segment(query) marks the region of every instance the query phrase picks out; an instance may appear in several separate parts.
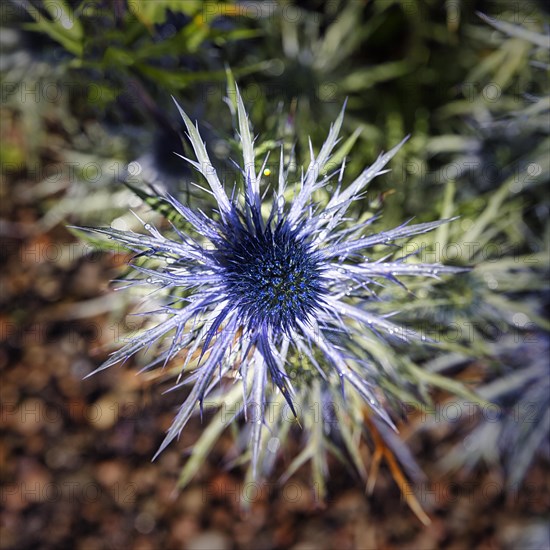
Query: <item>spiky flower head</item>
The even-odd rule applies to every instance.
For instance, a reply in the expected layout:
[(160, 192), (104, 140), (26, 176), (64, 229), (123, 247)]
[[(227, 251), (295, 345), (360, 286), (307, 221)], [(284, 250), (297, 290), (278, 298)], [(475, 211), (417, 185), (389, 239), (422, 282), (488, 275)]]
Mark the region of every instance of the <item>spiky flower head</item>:
[[(373, 259), (371, 252), (376, 245), (395, 246), (395, 242), (432, 230), (445, 221), (400, 226), (381, 233), (368, 232), (374, 216), (360, 223), (344, 217), (351, 204), (362, 197), (369, 182), (382, 172), (404, 142), (382, 155), (346, 187), (342, 185), (345, 162), (332, 174), (327, 172), (345, 114), (343, 108), (316, 157), (312, 149), (310, 165), (295, 185), (290, 183), (281, 148), (278, 185), (262, 211), (262, 176), (266, 163), (257, 172), (254, 142), (243, 102), (237, 90), (236, 108), (243, 158), (242, 187), (228, 194), (210, 160), (198, 128), (178, 106), (197, 160), (185, 159), (204, 177), (217, 204), (211, 215), (190, 208), (167, 194), (163, 199), (182, 222), (173, 224), (174, 236), (168, 238), (146, 222), (144, 234), (107, 228), (94, 230), (116, 240), (132, 250), (157, 261), (156, 268), (133, 264), (140, 276), (136, 283), (167, 288), (172, 300), (162, 308), (164, 320), (117, 351), (98, 370), (102, 370), (161, 340), (167, 344), (151, 365), (169, 362), (177, 357), (178, 371), (189, 375), (178, 379), (175, 388), (191, 383), (191, 390), (178, 412), (158, 452), (162, 450), (180, 434), (193, 412), (201, 408), (206, 399), (219, 405), (228, 403), (248, 420), (245, 451), (250, 451), (251, 475), (256, 476), (259, 462), (264, 474), (273, 462), (268, 438), (288, 430), (282, 411), (268, 416), (265, 410), (281, 396), (295, 416), (300, 416), (309, 440), (320, 441), (336, 429), (357, 468), (362, 469), (354, 444), (356, 428), (364, 424), (357, 412), (363, 405), (384, 434), (393, 424), (376, 381), (384, 369), (372, 347), (363, 343), (396, 338), (406, 342), (422, 338), (410, 329), (404, 330), (386, 317), (373, 312), (377, 285), (401, 284), (398, 276), (437, 277), (439, 273), (458, 271), (446, 266), (409, 262), (404, 255), (396, 260)], [(337, 186), (324, 207), (313, 200), (314, 193), (336, 179)], [(308, 445), (291, 470), (309, 458), (319, 462), (317, 469), (322, 476), (324, 458)], [(301, 413), (315, 405), (323, 407), (317, 418)], [(336, 413), (328, 415), (322, 404), (336, 402)], [(232, 378), (236, 384), (228, 390), (219, 381)], [(229, 421), (221, 421), (211, 429), (220, 433)], [(285, 202), (292, 185), (294, 196)]]

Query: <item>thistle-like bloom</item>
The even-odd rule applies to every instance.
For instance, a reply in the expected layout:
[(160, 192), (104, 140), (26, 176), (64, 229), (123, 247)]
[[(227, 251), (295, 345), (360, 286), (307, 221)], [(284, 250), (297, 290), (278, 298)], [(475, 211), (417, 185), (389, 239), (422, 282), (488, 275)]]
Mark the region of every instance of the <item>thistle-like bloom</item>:
[[(180, 221), (173, 221), (174, 237), (168, 238), (148, 224), (143, 225), (148, 235), (113, 229), (93, 229), (158, 262), (154, 268), (134, 264), (141, 276), (137, 283), (167, 288), (172, 301), (161, 309), (166, 319), (113, 354), (98, 370), (102, 370), (161, 340), (168, 345), (155, 359), (154, 364), (166, 363), (177, 357), (182, 373), (189, 374), (175, 385), (191, 384), (191, 388), (160, 448), (159, 453), (179, 435), (191, 416), (216, 389), (223, 377), (238, 382), (240, 397), (225, 397), (246, 417), (256, 417), (249, 423), (247, 443), (254, 473), (266, 442), (264, 431), (273, 434), (278, 425), (263, 414), (271, 395), (282, 395), (295, 416), (300, 416), (303, 395), (323, 401), (338, 396), (342, 405), (360, 399), (379, 426), (393, 425), (375, 380), (377, 358), (361, 344), (365, 338), (372, 341), (397, 338), (406, 341), (420, 337), (372, 311), (377, 286), (398, 282), (397, 276), (433, 276), (457, 270), (439, 265), (406, 262), (406, 256), (393, 261), (373, 260), (368, 253), (377, 245), (394, 246), (393, 242), (433, 230), (444, 221), (401, 226), (381, 233), (368, 233), (374, 217), (357, 224), (344, 217), (351, 204), (362, 197), (366, 187), (374, 177), (385, 172), (384, 167), (400, 148), (403, 142), (381, 156), (344, 189), (342, 184), (345, 162), (332, 174), (327, 172), (345, 112), (343, 108), (316, 157), (311, 149), (311, 162), (291, 194), (281, 150), (278, 186), (269, 202), (263, 204), (262, 179), (266, 162), (257, 173), (253, 139), (242, 99), (237, 92), (236, 109), (244, 163), (242, 188), (228, 195), (210, 161), (198, 129), (179, 106), (197, 160), (184, 159), (203, 175), (218, 206), (211, 216), (182, 204), (170, 195), (163, 198)], [(323, 207), (313, 200), (314, 193), (335, 179), (337, 183), (330, 199)], [(295, 369), (296, 357), (300, 358), (299, 376), (289, 376), (289, 368)], [(343, 437), (348, 446), (352, 435), (344, 430)], [(312, 429), (306, 418), (304, 429)]]

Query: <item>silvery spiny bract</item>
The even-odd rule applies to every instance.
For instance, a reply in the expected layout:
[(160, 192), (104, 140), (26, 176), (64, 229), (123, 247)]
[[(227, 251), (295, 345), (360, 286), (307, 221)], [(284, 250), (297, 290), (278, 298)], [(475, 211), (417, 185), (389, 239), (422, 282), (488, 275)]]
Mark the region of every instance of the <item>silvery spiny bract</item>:
[[(163, 340), (167, 344), (149, 366), (176, 362), (179, 375), (175, 386), (192, 385), (157, 454), (179, 435), (193, 413), (207, 405), (227, 406), (226, 415), (213, 420), (195, 447), (183, 478), (194, 472), (216, 438), (239, 415), (246, 420), (237, 445), (242, 446), (241, 460), (250, 460), (249, 476), (265, 475), (272, 467), (279, 440), (286, 436), (294, 415), (301, 424), (305, 439), (304, 450), (289, 467), (290, 473), (311, 458), (315, 477), (320, 482), (326, 473), (326, 451), (352, 462), (361, 473), (364, 469), (357, 442), (367, 423), (391, 438), (392, 422), (378, 380), (392, 370), (373, 351), (377, 342), (425, 340), (410, 329), (405, 330), (372, 310), (377, 288), (400, 283), (398, 276), (432, 276), (461, 269), (408, 261), (404, 254), (396, 260), (372, 259), (373, 246), (395, 247), (395, 242), (435, 229), (446, 220), (399, 227), (379, 233), (368, 232), (374, 216), (360, 223), (344, 217), (351, 204), (364, 196), (365, 189), (398, 151), (403, 142), (384, 154), (347, 186), (343, 186), (345, 160), (331, 174), (328, 168), (344, 116), (343, 108), (316, 157), (311, 146), (309, 166), (297, 184), (289, 182), (282, 148), (277, 189), (265, 189), (262, 180), (266, 163), (257, 172), (253, 138), (243, 103), (237, 89), (236, 112), (243, 157), (243, 186), (228, 193), (211, 163), (198, 129), (179, 106), (197, 161), (185, 159), (204, 177), (217, 204), (211, 216), (182, 204), (172, 196), (161, 197), (183, 223), (173, 223), (173, 237), (167, 237), (149, 224), (144, 224), (145, 234), (108, 228), (87, 230), (103, 233), (156, 264), (133, 263), (139, 275), (134, 283), (167, 290), (171, 300), (161, 308), (165, 319), (115, 352), (99, 371)], [(314, 193), (331, 183), (337, 184), (323, 206), (313, 200)]]

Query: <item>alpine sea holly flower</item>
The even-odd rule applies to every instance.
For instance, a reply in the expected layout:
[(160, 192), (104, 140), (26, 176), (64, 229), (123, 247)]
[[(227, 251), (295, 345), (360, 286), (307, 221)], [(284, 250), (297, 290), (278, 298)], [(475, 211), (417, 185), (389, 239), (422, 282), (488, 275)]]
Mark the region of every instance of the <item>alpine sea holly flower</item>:
[[(303, 416), (304, 429), (323, 437), (337, 429), (355, 464), (359, 464), (348, 419), (354, 427), (365, 425), (357, 412), (364, 403), (369, 413), (369, 423), (390, 436), (393, 423), (376, 379), (384, 369), (373, 349), (375, 342), (398, 339), (405, 342), (425, 339), (413, 331), (398, 326), (385, 316), (377, 315), (371, 306), (381, 285), (396, 283), (402, 286), (399, 276), (432, 277), (460, 270), (435, 264), (411, 263), (403, 256), (396, 260), (372, 259), (371, 251), (378, 246), (395, 246), (395, 242), (433, 230), (446, 220), (412, 225), (408, 223), (376, 234), (368, 231), (374, 217), (356, 224), (344, 217), (352, 203), (362, 197), (369, 182), (383, 170), (405, 140), (380, 157), (348, 186), (343, 185), (345, 160), (334, 174), (326, 173), (341, 127), (345, 109), (340, 113), (317, 157), (310, 147), (311, 163), (294, 188), (294, 198), (285, 202), (285, 192), (291, 188), (281, 149), (278, 183), (271, 202), (263, 205), (262, 178), (266, 163), (257, 172), (254, 142), (242, 99), (237, 90), (236, 109), (243, 156), (242, 193), (228, 194), (212, 165), (198, 129), (179, 106), (197, 160), (185, 159), (204, 177), (217, 204), (212, 216), (186, 206), (168, 194), (162, 199), (172, 212), (173, 237), (168, 237), (145, 222), (146, 235), (109, 228), (89, 230), (104, 234), (155, 262), (152, 267), (133, 261), (139, 276), (134, 283), (166, 289), (172, 300), (161, 308), (164, 320), (114, 353), (96, 372), (111, 366), (161, 340), (167, 344), (149, 367), (178, 359), (178, 372), (189, 375), (176, 381), (175, 389), (187, 383), (192, 387), (177, 414), (157, 454), (179, 435), (194, 412), (202, 407), (206, 398), (217, 400), (216, 388), (221, 388), (220, 403), (230, 404), (249, 421), (247, 442), (253, 475), (269, 470), (266, 433), (282, 430), (280, 414), (275, 420), (264, 413), (274, 398), (282, 397), (294, 415), (300, 417), (310, 403), (338, 402), (342, 406), (331, 416), (324, 408), (317, 420)], [(312, 196), (336, 178), (336, 189), (324, 207), (316, 203)], [(232, 379), (237, 383), (228, 392), (221, 380)], [(212, 429), (220, 432), (227, 421)]]

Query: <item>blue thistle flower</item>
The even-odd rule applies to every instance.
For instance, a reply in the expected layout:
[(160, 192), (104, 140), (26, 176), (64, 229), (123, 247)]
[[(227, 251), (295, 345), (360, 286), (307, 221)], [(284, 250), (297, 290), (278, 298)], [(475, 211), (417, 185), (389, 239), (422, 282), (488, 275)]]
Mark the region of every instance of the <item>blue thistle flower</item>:
[[(350, 403), (359, 397), (377, 421), (394, 427), (375, 381), (375, 357), (360, 346), (362, 339), (399, 339), (406, 342), (425, 338), (371, 311), (376, 286), (382, 282), (400, 284), (398, 276), (436, 276), (461, 270), (434, 264), (408, 263), (404, 257), (395, 261), (371, 260), (369, 250), (378, 245), (393, 246), (395, 242), (432, 230), (448, 220), (412, 225), (408, 223), (381, 233), (367, 233), (375, 217), (352, 225), (344, 216), (352, 203), (362, 197), (369, 182), (380, 173), (406, 140), (381, 156), (346, 188), (342, 186), (345, 160), (335, 174), (326, 174), (344, 117), (344, 105), (317, 157), (310, 146), (311, 162), (295, 188), (294, 199), (287, 203), (284, 198), (289, 183), (281, 149), (278, 185), (271, 203), (262, 211), (262, 176), (267, 160), (256, 173), (254, 143), (243, 103), (237, 89), (237, 116), (244, 163), (242, 198), (234, 191), (229, 197), (211, 163), (199, 131), (177, 103), (197, 160), (183, 158), (203, 175), (218, 206), (212, 217), (182, 204), (170, 194), (162, 198), (184, 222), (172, 224), (176, 236), (170, 239), (145, 222), (146, 235), (109, 228), (85, 229), (107, 235), (132, 250), (157, 261), (156, 268), (133, 264), (141, 276), (135, 283), (159, 286), (171, 292), (172, 302), (161, 309), (167, 319), (127, 343), (96, 371), (100, 371), (161, 340), (168, 344), (149, 366), (165, 363), (184, 353), (181, 372), (191, 373), (174, 387), (192, 383), (191, 390), (178, 412), (156, 456), (179, 435), (196, 408), (201, 408), (206, 397), (214, 395), (218, 377), (231, 377), (241, 382), (242, 398), (231, 398), (246, 418), (254, 406), (260, 413), (250, 425), (249, 447), (254, 477), (266, 441), (262, 431), (266, 420), (263, 415), (271, 394), (278, 390), (296, 417), (296, 396), (304, 400), (306, 393), (324, 403), (336, 399), (345, 404), (344, 392), (352, 392)], [(312, 195), (337, 177), (337, 187), (324, 207), (314, 201)], [(288, 372), (294, 352), (309, 363), (298, 380), (294, 382)], [(346, 445), (353, 438), (343, 426)], [(312, 429), (306, 418), (305, 429)]]

